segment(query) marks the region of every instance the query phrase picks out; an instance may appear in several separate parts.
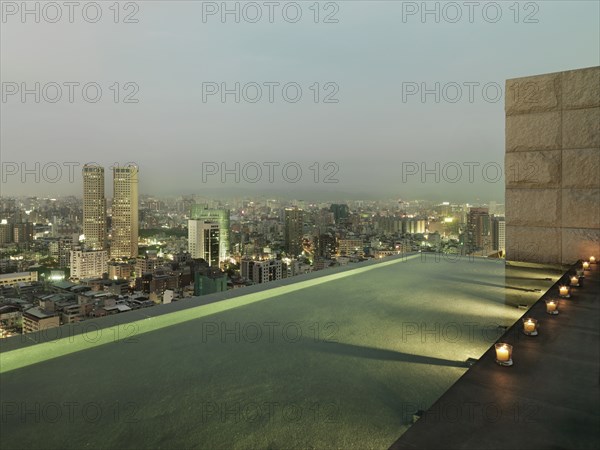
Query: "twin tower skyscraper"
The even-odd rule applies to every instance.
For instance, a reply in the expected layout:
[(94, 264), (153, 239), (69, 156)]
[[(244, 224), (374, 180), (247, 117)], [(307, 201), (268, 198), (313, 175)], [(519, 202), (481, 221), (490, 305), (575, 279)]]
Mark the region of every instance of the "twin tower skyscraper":
[(136, 165), (118, 166), (112, 167), (113, 175), (113, 195), (109, 228), (105, 191), (105, 168), (94, 164), (86, 164), (83, 168), (83, 223), (84, 245), (87, 250), (107, 250), (109, 241), (109, 229), (110, 227), (110, 259), (123, 259), (134, 258), (138, 256), (138, 181), (139, 169)]

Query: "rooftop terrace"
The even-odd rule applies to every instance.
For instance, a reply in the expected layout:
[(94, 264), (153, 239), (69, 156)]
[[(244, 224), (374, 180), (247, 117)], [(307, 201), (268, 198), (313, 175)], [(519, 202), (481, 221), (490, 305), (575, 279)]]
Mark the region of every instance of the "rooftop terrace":
[[(541, 449), (597, 449), (600, 444), (600, 329), (600, 272), (597, 264), (588, 272), (582, 286), (573, 288), (570, 298), (561, 302), (558, 315), (547, 315), (544, 298), (536, 303), (527, 315), (538, 320), (541, 328), (536, 337), (524, 336), (521, 323), (515, 324), (500, 340), (513, 345), (513, 367), (500, 367), (495, 362), (495, 352), (493, 347), (417, 421), (390, 449), (396, 450), (405, 449), (436, 449), (442, 447), (440, 437), (443, 436), (443, 449), (476, 449), (480, 450), (504, 448)], [(557, 298), (557, 289), (547, 292), (547, 297)]]
[(427, 409), (468, 370), (467, 358), (479, 358), (506, 330), (525, 313), (516, 305), (532, 306), (559, 278), (564, 271), (540, 266), (506, 265), (504, 261), (479, 258), (448, 259), (435, 255), (410, 255), (307, 275), (263, 286), (256, 286), (91, 321), (50, 332), (6, 339), (0, 352), (3, 432), (0, 438), (1, 448), (388, 448), (409, 426), (416, 408)]

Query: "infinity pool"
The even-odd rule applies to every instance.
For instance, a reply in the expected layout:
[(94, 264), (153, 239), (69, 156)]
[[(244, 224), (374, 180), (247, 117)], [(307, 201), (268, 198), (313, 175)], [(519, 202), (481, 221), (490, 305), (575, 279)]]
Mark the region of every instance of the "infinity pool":
[[(479, 358), (504, 331), (500, 326), (511, 326), (525, 312), (516, 305), (531, 306), (563, 273), (549, 268), (506, 265), (504, 261), (475, 258), (449, 259), (415, 254), (329, 272), (325, 271), (272, 284), (273, 288), (255, 287), (160, 307), (161, 315), (143, 317), (144, 311), (121, 314), (118, 319), (133, 322), (77, 335), (37, 344), (17, 342), (15, 337), (2, 344), (0, 386), (2, 407), (1, 448), (176, 448), (237, 449), (326, 448), (386, 449), (405, 431), (417, 409), (426, 409), (468, 370), (467, 358)], [(104, 328), (115, 317), (93, 321)], [(201, 306), (220, 297), (232, 297)]]

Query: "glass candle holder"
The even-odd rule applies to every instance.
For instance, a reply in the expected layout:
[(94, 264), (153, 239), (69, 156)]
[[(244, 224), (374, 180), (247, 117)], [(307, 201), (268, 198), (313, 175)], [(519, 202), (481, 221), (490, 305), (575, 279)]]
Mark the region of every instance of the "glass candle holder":
[(505, 366), (513, 366), (512, 355), (512, 351), (513, 347), (509, 344), (503, 343), (496, 343), (495, 345), (496, 357), (495, 361), (500, 365)]
[(594, 256), (590, 256), (589, 261), (590, 264), (596, 264), (596, 258)]
[(536, 319), (530, 318), (523, 318), (523, 331), (525, 335), (532, 336), (537, 336), (538, 334), (537, 328), (538, 326), (538, 322)]
[(559, 296), (565, 298), (570, 298), (570, 290), (569, 286), (563, 285), (564, 286), (559, 286)]
[(558, 313), (559, 301), (554, 299), (549, 299), (547, 300), (546, 301), (546, 312), (549, 314), (553, 315), (557, 315)]
[(570, 277), (570, 286), (573, 287), (578, 287), (580, 286), (579, 281), (579, 277), (575, 275), (574, 275)]
[(590, 269), (590, 263), (588, 261), (584, 261), (582, 264), (583, 270), (585, 271), (589, 271)]

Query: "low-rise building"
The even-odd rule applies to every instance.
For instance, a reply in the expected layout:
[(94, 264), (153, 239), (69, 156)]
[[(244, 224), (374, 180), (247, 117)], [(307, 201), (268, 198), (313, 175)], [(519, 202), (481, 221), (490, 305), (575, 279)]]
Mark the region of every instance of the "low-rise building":
[(108, 262), (108, 278), (112, 280), (123, 279), (128, 279), (132, 277), (134, 273), (135, 269), (135, 264), (127, 262)]
[(107, 272), (108, 252), (104, 250), (71, 250), (71, 278), (76, 280), (81, 279), (102, 277), (103, 274)]
[(364, 242), (360, 239), (339, 239), (338, 244), (338, 253), (341, 255), (364, 255)]
[(18, 325), (22, 318), (22, 313), (21, 309), (17, 306), (13, 305), (2, 305), (0, 308), (0, 327), (5, 328), (13, 328)]
[(4, 274), (0, 274), (0, 287), (7, 286), (16, 286), (20, 283), (30, 283), (38, 281), (38, 273), (34, 271), (32, 272), (21, 272)]
[(23, 333), (37, 332), (38, 331), (50, 328), (58, 327), (60, 324), (60, 315), (54, 311), (47, 311), (39, 307), (33, 307), (23, 312)]
[(260, 260), (242, 259), (241, 264), (241, 276), (246, 279), (258, 284), (259, 284), (282, 279), (283, 264), (281, 260), (272, 259), (259, 261)]

